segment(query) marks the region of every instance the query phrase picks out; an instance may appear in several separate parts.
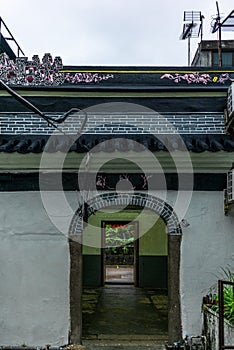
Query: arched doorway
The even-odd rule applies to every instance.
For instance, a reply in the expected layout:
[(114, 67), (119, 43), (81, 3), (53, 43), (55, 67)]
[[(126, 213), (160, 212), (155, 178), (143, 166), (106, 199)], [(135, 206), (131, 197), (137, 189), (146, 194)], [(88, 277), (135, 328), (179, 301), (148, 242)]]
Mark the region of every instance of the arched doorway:
[[(180, 294), (180, 250), (182, 231), (177, 217), (171, 206), (159, 198), (147, 194), (141, 193), (128, 194), (126, 193), (111, 193), (107, 192), (90, 199), (86, 204), (86, 214), (87, 218), (99, 210), (110, 207), (127, 206), (144, 208), (155, 212), (165, 223), (167, 227), (168, 239), (168, 339), (170, 343), (181, 338), (181, 317)], [(83, 207), (79, 207), (71, 223), (69, 232), (70, 240), (70, 257), (71, 261), (70, 268), (70, 303), (71, 325), (71, 342), (76, 343), (81, 343), (82, 331), (82, 247), (83, 219)]]

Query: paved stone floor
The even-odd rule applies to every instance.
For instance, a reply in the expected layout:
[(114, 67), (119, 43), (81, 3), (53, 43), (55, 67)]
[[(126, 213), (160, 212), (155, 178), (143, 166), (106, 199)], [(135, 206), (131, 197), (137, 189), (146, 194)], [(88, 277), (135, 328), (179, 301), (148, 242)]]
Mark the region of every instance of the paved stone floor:
[(83, 298), (83, 343), (89, 350), (108, 349), (146, 349), (165, 349), (164, 345), (167, 340), (167, 295), (161, 291), (136, 288), (131, 285), (108, 285), (102, 288), (88, 288), (84, 289)]

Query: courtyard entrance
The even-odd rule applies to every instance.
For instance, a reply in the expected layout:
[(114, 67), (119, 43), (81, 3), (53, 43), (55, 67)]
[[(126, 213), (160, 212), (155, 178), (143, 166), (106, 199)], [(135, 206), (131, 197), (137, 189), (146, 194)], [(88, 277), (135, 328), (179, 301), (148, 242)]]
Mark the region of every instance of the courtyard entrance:
[[(104, 193), (90, 199), (87, 203), (87, 209), (88, 225), (83, 229), (82, 218), (83, 212), (82, 207), (79, 208), (70, 225), (70, 236), (76, 239), (70, 239), (70, 261), (71, 265), (70, 282), (71, 342), (79, 344), (82, 340), (112, 338), (135, 339), (139, 336), (142, 341), (146, 339), (156, 341), (160, 337), (160, 344), (168, 338), (169, 343), (181, 338), (180, 294), (179, 289), (180, 263), (180, 250), (182, 234), (178, 219), (171, 206), (159, 198), (143, 193), (136, 193), (129, 195), (125, 193)], [(138, 277), (133, 277), (131, 284), (119, 283), (112, 275), (112, 283), (108, 283), (108, 266), (110, 266), (107, 256), (109, 252), (105, 250), (112, 247), (111, 230), (120, 228), (125, 230), (120, 234), (127, 237), (122, 249), (131, 248), (133, 235), (138, 244), (134, 246), (133, 262), (138, 258)], [(138, 229), (128, 226), (133, 222), (138, 222)], [(115, 227), (117, 221), (122, 222), (124, 227)], [(117, 254), (117, 259), (122, 255), (123, 250)], [(137, 264), (133, 263), (133, 271)], [(136, 231), (139, 236), (136, 240)], [(82, 237), (82, 244), (79, 242)]]
[[(117, 210), (113, 213), (105, 209), (90, 216), (87, 226), (83, 234), (83, 243), (90, 242), (100, 242), (100, 249), (83, 246), (83, 270), (84, 280), (82, 300), (82, 339), (88, 344), (96, 341), (105, 342), (109, 339), (124, 343), (128, 341), (138, 341), (163, 342), (168, 340), (168, 311), (167, 264), (168, 256), (167, 251), (168, 241), (167, 228), (163, 220), (156, 214), (149, 210), (145, 210), (143, 214), (139, 208), (132, 207)], [(150, 222), (150, 229), (145, 229)]]

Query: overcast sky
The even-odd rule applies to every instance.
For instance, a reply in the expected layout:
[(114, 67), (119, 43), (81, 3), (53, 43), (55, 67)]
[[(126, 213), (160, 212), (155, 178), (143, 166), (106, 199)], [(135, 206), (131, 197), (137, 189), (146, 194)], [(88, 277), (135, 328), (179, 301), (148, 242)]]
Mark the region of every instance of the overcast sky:
[[(217, 39), (217, 35), (211, 33), (210, 26), (212, 15), (216, 16), (216, 0), (210, 0), (82, 0), (0, 0), (0, 15), (24, 52), (26, 56), (31, 59), (34, 54), (38, 54), (40, 58), (47, 52), (51, 53), (53, 57), (61, 56), (64, 65), (88, 65), (173, 66), (186, 66), (188, 61), (188, 40), (179, 40), (183, 25), (183, 11), (201, 11), (204, 16), (204, 40)], [(221, 14), (224, 19), (234, 8), (234, 0), (219, 0), (219, 6)], [(200, 39), (191, 39), (191, 56), (193, 56)], [(234, 39), (234, 32), (223, 32), (222, 39)]]

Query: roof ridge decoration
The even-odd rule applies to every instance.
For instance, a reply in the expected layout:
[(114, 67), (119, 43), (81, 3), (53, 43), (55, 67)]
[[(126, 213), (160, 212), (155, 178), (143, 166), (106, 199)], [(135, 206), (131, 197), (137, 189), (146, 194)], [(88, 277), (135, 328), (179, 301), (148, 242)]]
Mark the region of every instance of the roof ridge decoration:
[(112, 74), (104, 74), (84, 72), (74, 74), (61, 72), (63, 65), (61, 57), (57, 56), (53, 59), (50, 53), (45, 53), (41, 62), (38, 55), (34, 55), (30, 61), (27, 57), (17, 57), (15, 61), (10, 59), (6, 53), (2, 53), (0, 56), (0, 79), (4, 82), (8, 84), (24, 86), (57, 86), (66, 83), (72, 84), (83, 83), (98, 83), (103, 80), (107, 80), (115, 76)]
[(194, 73), (178, 74), (179, 73), (172, 74), (168, 74), (168, 73), (161, 76), (161, 79), (167, 79), (171, 80), (175, 83), (180, 83), (181, 81), (185, 81), (189, 84), (193, 83), (198, 84), (202, 84), (206, 85), (209, 83), (217, 83), (223, 84), (227, 81), (229, 81), (234, 82), (234, 80), (230, 77), (229, 73), (226, 73), (216, 74), (213, 76), (207, 73), (203, 73), (195, 72)]
[[(86, 72), (83, 68), (80, 70), (66, 70), (63, 65), (61, 57), (57, 56), (53, 59), (50, 53), (45, 53), (41, 61), (38, 55), (34, 55), (30, 61), (27, 57), (17, 57), (14, 62), (5, 52), (0, 55), (0, 79), (7, 84), (19, 86), (50, 86), (73, 85), (99, 84), (110, 79), (117, 78), (115, 83), (119, 84), (129, 84), (129, 77), (123, 81), (121, 76), (123, 73), (135, 75), (136, 72), (143, 74), (143, 82), (149, 85), (153, 84), (162, 85), (181, 85), (185, 86), (190, 85), (230, 85), (231, 82), (234, 82), (234, 70), (224, 70), (220, 71), (216, 70), (210, 70), (209, 66), (206, 71), (194, 71), (182, 72), (174, 68), (170, 71), (167, 69), (163, 71), (140, 70), (136, 71), (129, 70), (89, 71), (88, 67)], [(138, 80), (134, 83), (138, 85)]]

